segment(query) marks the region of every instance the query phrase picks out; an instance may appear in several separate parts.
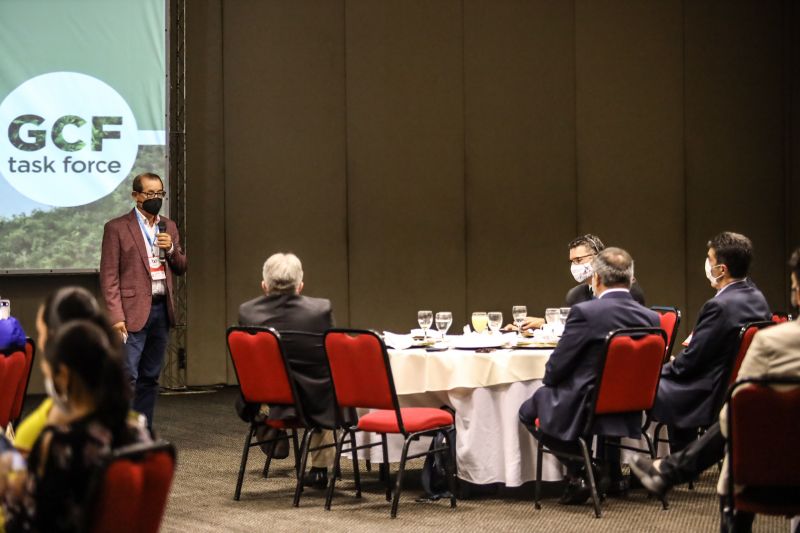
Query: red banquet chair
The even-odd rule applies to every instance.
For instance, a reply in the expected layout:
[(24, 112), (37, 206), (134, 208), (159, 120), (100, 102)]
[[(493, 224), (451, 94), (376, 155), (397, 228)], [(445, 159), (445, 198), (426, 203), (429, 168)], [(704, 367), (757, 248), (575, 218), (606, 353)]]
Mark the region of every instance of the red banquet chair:
[[(776, 323), (772, 321), (762, 321), (745, 324), (740, 331), (740, 344), (734, 361), (731, 367), (728, 382), (730, 386), (736, 381), (739, 371), (745, 356), (751, 344), (756, 333), (761, 329), (769, 327)], [(720, 409), (724, 402), (720, 401)]]
[[(348, 451), (353, 453), (356, 497), (360, 497), (360, 477), (356, 450), (381, 445), (386, 472), (385, 478), (387, 485), (386, 498), (388, 502), (392, 494), (388, 461), (387, 434), (401, 434), (405, 439), (392, 499), (391, 517), (396, 518), (402, 488), (403, 476), (407, 460), (440, 452), (455, 453), (450, 437), (454, 428), (453, 414), (439, 408), (400, 408), (396, 392), (388, 354), (384, 342), (376, 332), (367, 330), (331, 329), (325, 335), (324, 342), (331, 375), (338, 412), (348, 408), (364, 408), (372, 410), (359, 418), (356, 426), (352, 426), (342, 433), (336, 443), (335, 469), (338, 470), (342, 453)], [(409, 455), (408, 449), (411, 442), (423, 436), (433, 436), (443, 432), (445, 445), (431, 448), (425, 452)], [(381, 442), (356, 447), (355, 439), (351, 439), (351, 447), (347, 450), (343, 449), (345, 438), (357, 431), (373, 432), (381, 435)], [(456, 507), (454, 472), (450, 468), (447, 474), (450, 490), (450, 508)], [(335, 484), (335, 475), (329, 481), (325, 509), (330, 510)]]
[[(266, 327), (242, 327), (236, 326), (228, 328), (226, 335), (228, 347), (243, 400), (248, 403), (277, 405), (294, 407), (298, 414), (297, 421), (267, 420), (256, 421), (255, 415), (250, 421), (250, 425), (244, 444), (234, 498), (239, 501), (250, 448), (284, 439), (291, 438), (294, 448), (295, 470), (299, 468), (299, 450), (296, 429), (303, 427), (302, 408), (296, 400), (298, 396), (293, 381), (289, 377), (286, 361), (280, 342), (280, 335), (274, 329)], [(259, 441), (253, 439), (258, 428), (265, 424), (272, 428), (289, 430), (290, 435)], [(267, 477), (272, 455), (266, 458), (263, 475)], [(298, 473), (298, 484), (303, 483)]]
[[(728, 464), (727, 519), (732, 523), (735, 513), (742, 511), (758, 514), (793, 516), (800, 514), (800, 456), (797, 452), (797, 444), (800, 438), (800, 378), (775, 376), (771, 377), (737, 381), (730, 389), (728, 395), (728, 447), (730, 458)], [(738, 492), (734, 490), (736, 485), (744, 488)]]
[(680, 310), (674, 307), (660, 306), (654, 306), (650, 308), (659, 314), (660, 320), (660, 325), (667, 335), (667, 349), (666, 347), (664, 362), (669, 361), (677, 336), (677, 334), (681, 319), (681, 314)]
[(12, 408), (11, 419), (13, 426), (17, 426), (20, 420), (24, 403), (26, 397), (36, 352), (36, 347), (34, 341), (29, 337), (27, 337), (24, 351), (26, 364), (25, 369), (25, 376), (23, 381), (21, 381), (18, 387), (14, 404)]
[(4, 432), (15, 419), (15, 409), (18, 398), (18, 391), (25, 388), (27, 380), (26, 369), (26, 352), (22, 350), (17, 350), (5, 355), (0, 355), (0, 427)]
[(157, 533), (166, 507), (169, 492), (175, 470), (176, 454), (174, 446), (167, 442), (161, 441), (156, 443), (136, 444), (120, 448), (111, 453), (103, 467), (93, 480), (90, 492), (93, 504), (87, 516), (87, 531), (94, 533), (102, 533), (112, 531), (116, 533)]
[[(729, 385), (735, 382), (740, 368), (746, 354), (752, 342), (754, 335), (761, 329), (774, 325), (775, 323), (771, 321), (761, 321), (745, 324), (741, 329), (739, 335), (739, 347), (728, 371), (727, 378)], [(661, 431), (665, 425), (660, 422), (655, 426), (654, 437), (655, 442), (669, 442), (668, 439), (660, 438)], [(725, 399), (725, 395), (721, 395), (715, 402), (718, 407), (714, 411), (716, 414), (721, 409)], [(700, 428), (700, 434), (709, 426), (715, 422), (715, 420), (709, 420), (709, 422)], [(689, 482), (689, 488), (693, 489), (693, 482)]]
[[(594, 388), (585, 406), (589, 414), (583, 434), (578, 438), (582, 451), (582, 456), (575, 456), (548, 449), (543, 445), (537, 419), (533, 434), (537, 441), (537, 464), (534, 505), (536, 509), (540, 509), (543, 452), (583, 461), (588, 475), (596, 519), (601, 517), (600, 503), (591, 463), (591, 446), (595, 418), (600, 415), (631, 413), (642, 413), (652, 408), (657, 393), (663, 359), (667, 343), (667, 335), (662, 329), (642, 327), (621, 329), (610, 332), (606, 337), (604, 350), (598, 362), (598, 386)], [(654, 456), (653, 443), (647, 439), (650, 456)], [(605, 435), (597, 435), (598, 439), (604, 439)], [(666, 502), (662, 498), (662, 503), (666, 509)]]

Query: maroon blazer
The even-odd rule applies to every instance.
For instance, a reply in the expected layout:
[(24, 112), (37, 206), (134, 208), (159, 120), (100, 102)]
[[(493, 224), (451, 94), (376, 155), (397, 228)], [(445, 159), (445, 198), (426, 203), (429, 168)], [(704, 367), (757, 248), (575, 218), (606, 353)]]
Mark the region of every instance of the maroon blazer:
[[(135, 332), (143, 329), (149, 316), (152, 300), (152, 284), (144, 238), (135, 211), (131, 210), (128, 214), (114, 219), (105, 224), (102, 244), (100, 268), (100, 284), (112, 325), (124, 321), (128, 330)], [(166, 278), (168, 310), (170, 325), (174, 325), (173, 286), (172, 274), (182, 275), (185, 271), (187, 264), (186, 256), (180, 245), (179, 233), (176, 224), (161, 215), (160, 219), (166, 223), (166, 232), (171, 236), (174, 246), (173, 253), (167, 257), (166, 266), (167, 274)]]

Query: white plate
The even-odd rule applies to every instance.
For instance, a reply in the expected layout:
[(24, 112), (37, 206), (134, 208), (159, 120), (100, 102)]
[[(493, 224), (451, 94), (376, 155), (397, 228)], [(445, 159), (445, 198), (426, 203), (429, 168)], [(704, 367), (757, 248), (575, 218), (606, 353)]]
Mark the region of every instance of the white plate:
[(451, 340), (453, 348), (462, 349), (496, 348), (501, 347), (506, 343), (502, 336), (488, 335), (462, 335), (460, 336), (450, 336), (449, 339)]

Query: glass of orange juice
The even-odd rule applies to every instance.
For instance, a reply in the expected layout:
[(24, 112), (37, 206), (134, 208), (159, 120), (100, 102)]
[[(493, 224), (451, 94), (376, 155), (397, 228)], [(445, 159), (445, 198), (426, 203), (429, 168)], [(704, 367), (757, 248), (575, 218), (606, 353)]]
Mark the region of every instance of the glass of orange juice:
[(474, 330), (478, 333), (482, 333), (487, 328), (488, 322), (488, 316), (486, 312), (473, 312), (471, 317), (472, 323)]

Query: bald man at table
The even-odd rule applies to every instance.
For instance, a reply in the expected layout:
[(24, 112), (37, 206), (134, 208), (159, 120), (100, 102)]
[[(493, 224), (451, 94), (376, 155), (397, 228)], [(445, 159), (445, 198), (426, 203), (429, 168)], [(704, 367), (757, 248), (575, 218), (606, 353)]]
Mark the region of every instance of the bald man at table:
[[(535, 422), (539, 420), (539, 437), (542, 443), (551, 449), (581, 456), (581, 449), (577, 440), (585, 426), (587, 414), (584, 408), (584, 403), (597, 379), (598, 362), (604, 348), (604, 340), (609, 332), (620, 328), (643, 327), (659, 327), (660, 322), (658, 314), (635, 301), (630, 291), (635, 266), (630, 255), (623, 249), (610, 247), (603, 250), (593, 259), (591, 286), (596, 298), (572, 306), (561, 339), (547, 362), (542, 386), (519, 408), (519, 416), (523, 425), (533, 433)], [(610, 437), (641, 438), (641, 416), (633, 414), (605, 415), (596, 418), (594, 430), (598, 433)], [(565, 504), (582, 504), (591, 496), (590, 488), (582, 461), (558, 458), (566, 466), (568, 484), (559, 502)], [(610, 481), (609, 494), (626, 490), (619, 466), (619, 449), (614, 449), (613, 454), (608, 457)]]

